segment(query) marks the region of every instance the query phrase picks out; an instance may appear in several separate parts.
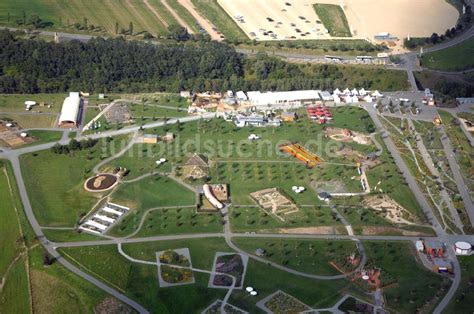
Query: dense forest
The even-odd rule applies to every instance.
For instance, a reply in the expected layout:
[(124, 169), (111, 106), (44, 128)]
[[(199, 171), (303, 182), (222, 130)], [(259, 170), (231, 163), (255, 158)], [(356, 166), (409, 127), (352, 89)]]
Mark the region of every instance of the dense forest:
[(372, 68), (360, 69), (330, 65), (302, 65), (292, 64), (261, 54), (254, 58), (245, 58), (226, 44), (208, 41), (192, 41), (153, 45), (137, 41), (127, 41), (121, 38), (109, 39), (96, 38), (86, 43), (75, 41), (64, 42), (58, 44), (41, 40), (19, 39), (7, 30), (1, 30), (0, 35), (0, 93), (48, 93), (78, 90), (93, 92), (140, 92), (159, 91), (178, 92), (182, 90), (202, 91), (209, 90), (219, 91), (228, 89), (239, 90), (285, 90), (318, 88), (327, 89), (346, 87), (356, 87), (375, 88), (385, 90), (406, 88), (406, 79), (400, 71), (390, 71)]

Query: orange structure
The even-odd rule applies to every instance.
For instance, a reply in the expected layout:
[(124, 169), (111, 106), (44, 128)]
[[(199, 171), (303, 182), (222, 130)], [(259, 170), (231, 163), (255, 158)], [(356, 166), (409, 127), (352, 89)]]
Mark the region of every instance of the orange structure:
[(289, 154), (303, 162), (310, 168), (312, 168), (322, 161), (318, 156), (308, 151), (307, 149), (300, 145), (296, 143), (292, 143), (290, 144), (286, 144), (279, 147), (281, 151), (282, 151)]

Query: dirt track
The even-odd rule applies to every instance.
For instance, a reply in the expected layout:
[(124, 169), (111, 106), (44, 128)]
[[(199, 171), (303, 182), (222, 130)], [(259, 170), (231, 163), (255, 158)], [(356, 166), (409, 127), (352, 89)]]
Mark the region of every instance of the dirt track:
[(223, 40), (217, 32), (217, 31), (213, 30), (215, 27), (211, 22), (206, 19), (199, 14), (194, 6), (191, 1), (192, 0), (178, 0), (179, 3), (189, 11), (189, 12), (209, 35), (212, 39), (217, 41), (221, 41)]
[(150, 10), (158, 19), (165, 27), (167, 27), (169, 26), (167, 22), (161, 16), (156, 10), (148, 1), (149, 0), (143, 0), (144, 3)]
[(194, 32), (190, 26), (180, 17), (168, 3), (166, 0), (161, 0), (161, 2), (165, 7), (171, 14), (181, 26), (186, 28), (188, 33), (193, 34), (194, 34)]

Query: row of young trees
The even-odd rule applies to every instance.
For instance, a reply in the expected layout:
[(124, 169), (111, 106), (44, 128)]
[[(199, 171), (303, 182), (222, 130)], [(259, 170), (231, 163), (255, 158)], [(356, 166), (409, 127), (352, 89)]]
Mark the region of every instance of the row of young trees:
[(68, 154), (71, 152), (75, 151), (88, 149), (94, 147), (98, 142), (98, 140), (89, 138), (87, 140), (85, 139), (78, 141), (75, 139), (71, 139), (69, 143), (66, 145), (62, 145), (58, 143), (55, 144), (51, 149), (52, 152), (58, 154)]

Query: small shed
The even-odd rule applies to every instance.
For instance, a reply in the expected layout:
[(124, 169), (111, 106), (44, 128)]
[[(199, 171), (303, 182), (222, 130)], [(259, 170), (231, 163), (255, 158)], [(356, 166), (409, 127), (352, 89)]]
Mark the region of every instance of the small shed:
[(154, 144), (158, 143), (159, 139), (158, 135), (154, 134), (144, 134), (143, 139), (143, 143), (150, 144)]
[(190, 91), (181, 91), (180, 94), (181, 97), (184, 98), (190, 98), (191, 96), (191, 95)]
[(291, 122), (295, 121), (296, 117), (296, 114), (293, 112), (283, 112), (281, 115), (281, 117), (282, 121), (287, 122)]
[(255, 255), (260, 257), (264, 256), (266, 252), (265, 250), (261, 248), (257, 248), (255, 252)]

